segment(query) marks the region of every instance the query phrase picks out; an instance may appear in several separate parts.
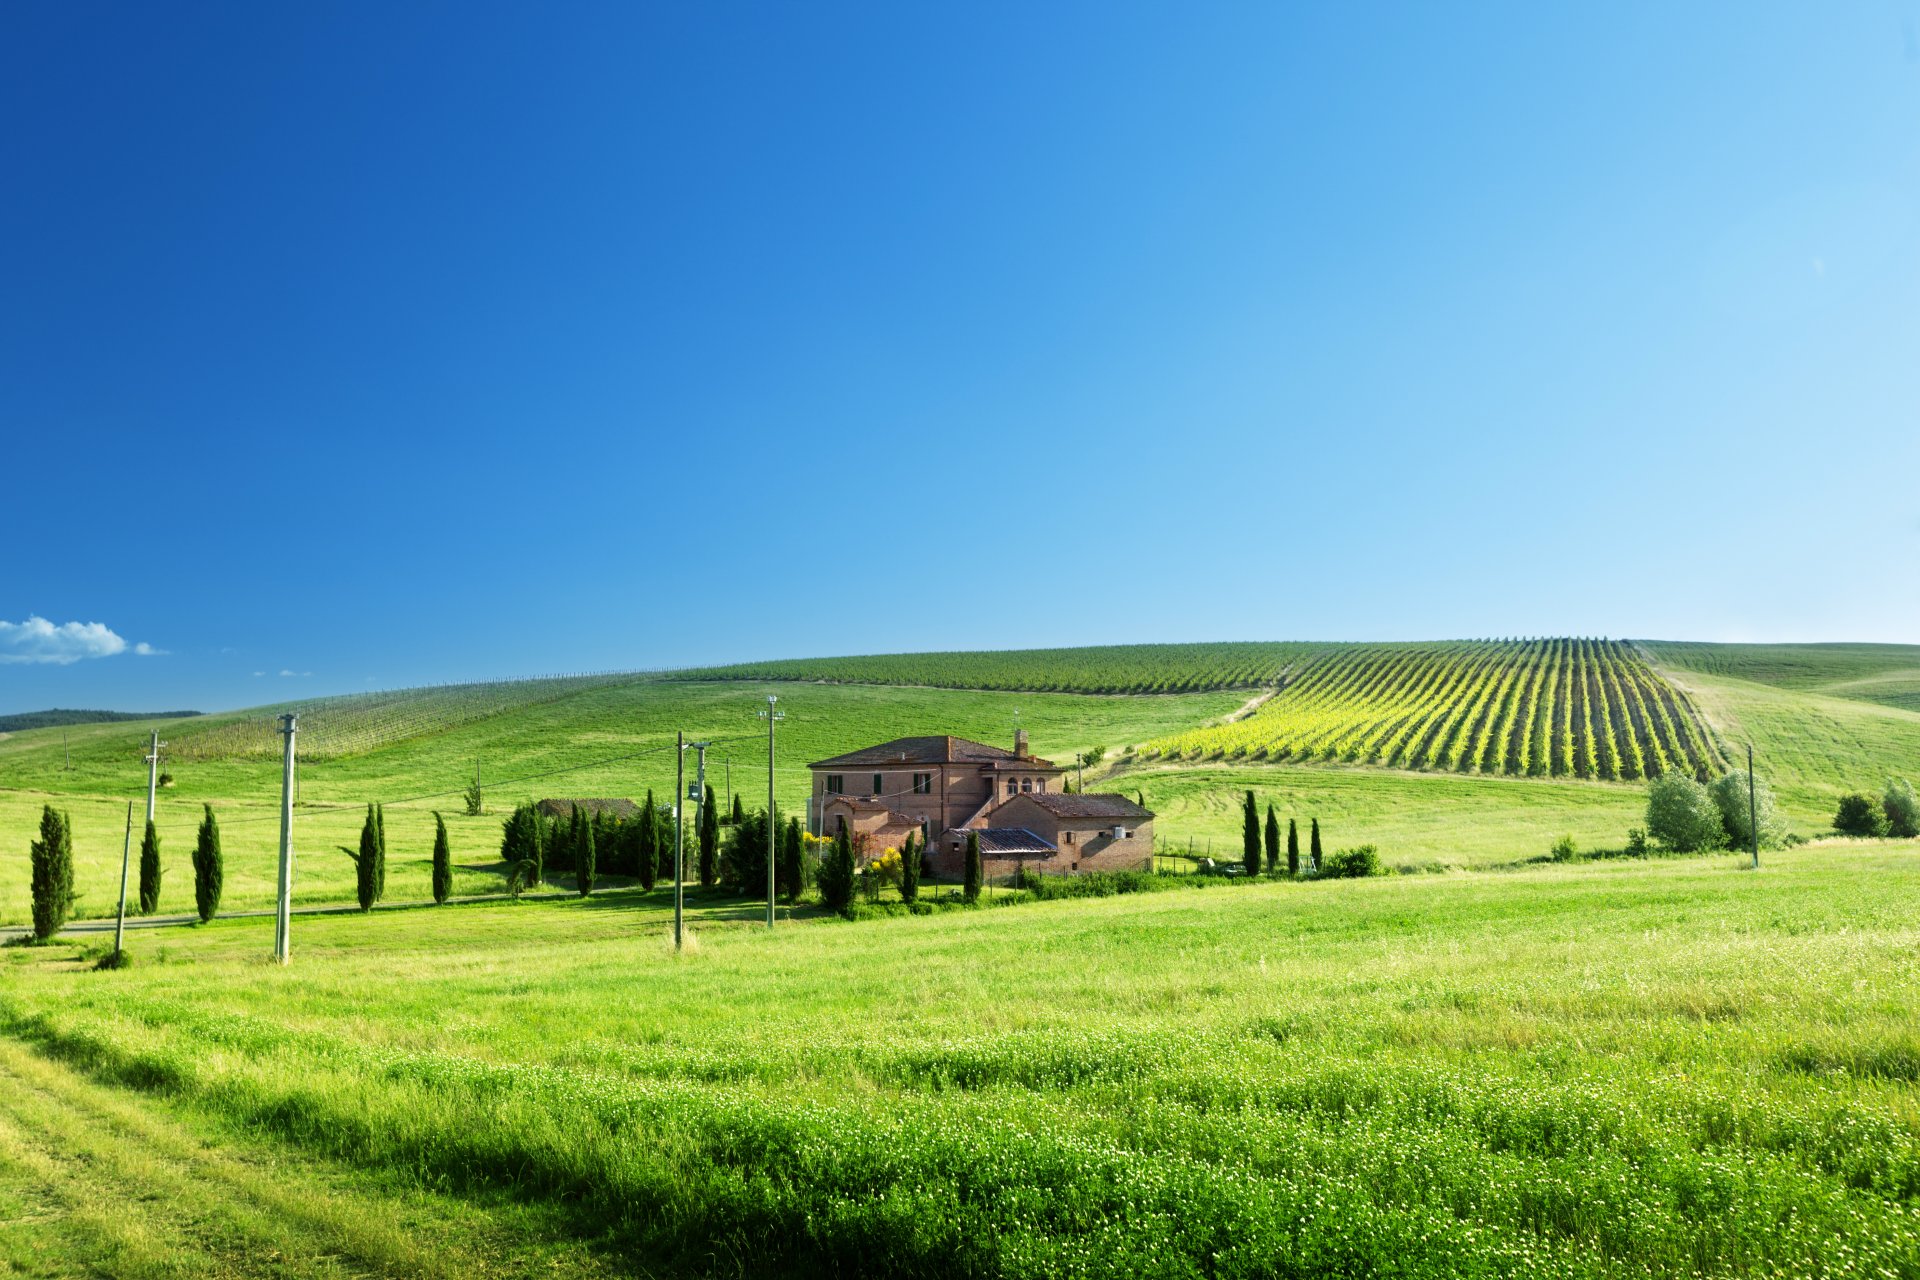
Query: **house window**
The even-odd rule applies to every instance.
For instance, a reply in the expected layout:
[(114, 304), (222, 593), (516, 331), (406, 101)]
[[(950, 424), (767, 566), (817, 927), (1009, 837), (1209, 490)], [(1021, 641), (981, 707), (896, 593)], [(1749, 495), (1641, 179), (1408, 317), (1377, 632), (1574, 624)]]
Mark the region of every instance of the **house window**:
[(872, 776), (872, 785), (871, 794), (878, 796), (884, 792), (883, 779), (883, 775), (877, 773)]
[(825, 781), (825, 790), (827, 794), (834, 795), (842, 794), (844, 790), (844, 779), (842, 775), (827, 775)]
[(1037, 781), (1036, 790), (1041, 793), (1045, 793), (1046, 781), (1043, 777)]
[(914, 794), (926, 795), (932, 792), (932, 775), (928, 773), (915, 773), (913, 777), (912, 789)]
[(1021, 791), (1030, 793), (1033, 789), (1032, 778), (1025, 778), (1021, 780)]
[(1069, 830), (1064, 833), (1065, 843), (1070, 845), (1076, 843), (1076, 832)]
[(1007, 782), (1007, 793), (1010, 797), (1018, 794), (1018, 786), (1015, 780), (1010, 778)]

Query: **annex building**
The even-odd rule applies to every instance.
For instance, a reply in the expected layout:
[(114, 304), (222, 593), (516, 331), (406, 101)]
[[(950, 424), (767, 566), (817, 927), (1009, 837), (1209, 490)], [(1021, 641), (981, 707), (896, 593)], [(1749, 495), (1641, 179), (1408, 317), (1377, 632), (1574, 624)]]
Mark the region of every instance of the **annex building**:
[(900, 738), (811, 764), (810, 827), (821, 836), (845, 829), (871, 853), (901, 846), (911, 833), (928, 840), (928, 860), (937, 876), (956, 878), (963, 873), (966, 835), (979, 835), (984, 872), (990, 877), (1009, 875), (1021, 867), (1050, 874), (1142, 868), (1151, 864), (1153, 813), (1118, 794), (1072, 794), (1065, 789), (1066, 767), (1031, 754), (1026, 731), (1018, 730), (1011, 750), (950, 735)]

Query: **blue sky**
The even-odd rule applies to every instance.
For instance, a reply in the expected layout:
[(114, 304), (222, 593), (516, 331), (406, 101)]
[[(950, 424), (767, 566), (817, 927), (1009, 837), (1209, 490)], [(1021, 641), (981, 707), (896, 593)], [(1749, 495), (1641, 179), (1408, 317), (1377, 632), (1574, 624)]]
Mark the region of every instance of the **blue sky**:
[(1153, 6), (11, 5), (0, 19), (0, 409), (6, 497), (0, 567), (0, 706), (235, 707), (300, 695), (469, 678), (825, 653), (1221, 638), (1385, 638), (1567, 633), (1713, 639), (1920, 639), (1920, 4), (1849, 5)]

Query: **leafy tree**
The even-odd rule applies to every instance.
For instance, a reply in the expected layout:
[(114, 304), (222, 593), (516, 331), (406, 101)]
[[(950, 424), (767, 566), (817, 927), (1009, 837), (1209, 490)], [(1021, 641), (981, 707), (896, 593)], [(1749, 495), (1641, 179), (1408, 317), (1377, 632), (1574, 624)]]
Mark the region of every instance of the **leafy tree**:
[(537, 864), (531, 859), (523, 859), (509, 862), (505, 868), (506, 889), (516, 900), (526, 888), (539, 884)]
[(921, 868), (923, 842), (918, 841), (914, 833), (909, 833), (901, 853), (900, 891), (903, 902), (914, 903), (917, 899)]
[(1757, 814), (1761, 846), (1769, 848), (1780, 847), (1787, 834), (1787, 824), (1767, 783), (1755, 780), (1750, 807), (1748, 773), (1744, 770), (1734, 770), (1715, 780), (1708, 789), (1720, 813), (1727, 842), (1734, 849), (1743, 850), (1751, 847), (1753, 838), (1752, 819)]
[[(597, 843), (594, 822), (583, 819), (580, 824), (581, 839), (576, 852), (576, 886), (580, 896), (589, 896), (593, 890), (597, 874)], [(576, 806), (576, 815), (580, 810)]]
[(357, 896), (361, 911), (368, 911), (380, 898), (378, 875), (380, 856), (378, 823), (375, 805), (369, 804), (357, 850), (343, 846), (339, 847), (355, 862)]
[(56, 935), (70, 915), (75, 894), (74, 889), (71, 827), (68, 816), (44, 804), (39, 839), (30, 843), (30, 878), (34, 938), (44, 942)]
[[(746, 811), (738, 821), (730, 824), (720, 859), (720, 882), (748, 896), (757, 897), (765, 892), (766, 885), (769, 825), (765, 810)], [(776, 810), (773, 820), (776, 837), (779, 830), (780, 820)], [(776, 879), (779, 873), (778, 852), (776, 848)]]
[(1316, 873), (1322, 868), (1323, 854), (1321, 834), (1317, 818), (1311, 820), (1309, 852), (1309, 871)]
[(1663, 774), (1650, 784), (1646, 829), (1650, 836), (1672, 852), (1695, 852), (1720, 848), (1725, 844), (1725, 826), (1719, 806), (1706, 788), (1689, 775), (1673, 770)]
[(1889, 779), (1886, 785), (1882, 805), (1889, 834), (1901, 838), (1913, 838), (1920, 835), (1920, 800), (1912, 783), (1904, 779)]
[(1253, 791), (1249, 790), (1245, 793), (1243, 809), (1243, 863), (1247, 875), (1256, 876), (1260, 872), (1262, 857), (1262, 843), (1260, 819)]
[(1288, 823), (1287, 844), (1287, 868), (1289, 876), (1298, 876), (1300, 869), (1300, 852), (1296, 820), (1290, 818)]
[(965, 864), (963, 886), (963, 900), (969, 904), (976, 903), (980, 895), (983, 879), (983, 871), (977, 831), (969, 831), (965, 848)]
[(157, 911), (161, 894), (162, 870), (160, 859), (160, 840), (154, 823), (150, 818), (146, 823), (140, 853), (139, 878), (139, 914), (149, 915)]
[(1864, 837), (1882, 837), (1888, 833), (1888, 824), (1882, 807), (1865, 794), (1853, 793), (1841, 797), (1833, 824), (1836, 833)]
[(220, 835), (216, 819), (210, 805), (205, 805), (203, 819), (198, 829), (192, 861), (195, 879), (196, 908), (201, 922), (210, 922), (217, 913), (223, 889), (223, 859)]
[(716, 883), (719, 826), (716, 793), (710, 784), (706, 789), (705, 801), (700, 808), (698, 828), (698, 876), (701, 888), (710, 888)]
[(431, 886), (433, 899), (436, 904), (444, 904), (450, 896), (452, 885), (449, 836), (442, 817), (437, 810), (434, 815), (436, 820), (436, 831), (432, 854)]
[(797, 900), (804, 891), (805, 876), (802, 849), (803, 841), (800, 820), (796, 818), (790, 818), (783, 833), (780, 851), (780, 861), (777, 871), (781, 893), (791, 902)]
[(855, 862), (851, 841), (844, 827), (837, 833), (830, 851), (820, 870), (820, 892), (823, 905), (829, 910), (850, 916), (855, 882)]
[(1265, 869), (1270, 874), (1277, 873), (1279, 864), (1280, 850), (1280, 838), (1277, 817), (1271, 802), (1267, 807), (1265, 826)]

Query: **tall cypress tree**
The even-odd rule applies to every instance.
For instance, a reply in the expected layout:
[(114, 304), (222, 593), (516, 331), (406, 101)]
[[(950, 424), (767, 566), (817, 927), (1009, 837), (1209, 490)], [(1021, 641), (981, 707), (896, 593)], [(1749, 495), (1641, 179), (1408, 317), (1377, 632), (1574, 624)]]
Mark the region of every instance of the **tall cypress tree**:
[(223, 890), (223, 859), (219, 830), (211, 805), (205, 805), (203, 820), (198, 829), (193, 857), (196, 907), (201, 922), (210, 922), (217, 912)]
[(675, 818), (670, 807), (662, 806), (654, 809), (655, 844), (658, 861), (658, 879), (671, 881), (675, 873), (674, 859), (675, 855)]
[(1296, 821), (1290, 817), (1288, 825), (1287, 844), (1287, 868), (1289, 876), (1298, 876), (1300, 868), (1300, 852)]
[(1249, 789), (1245, 794), (1243, 814), (1243, 863), (1247, 875), (1256, 876), (1260, 873), (1262, 854), (1261, 830), (1258, 810), (1253, 791)]
[(30, 878), (34, 938), (43, 942), (56, 935), (69, 917), (74, 896), (71, 828), (67, 815), (44, 804), (39, 839), (30, 842)]
[(432, 866), (431, 883), (433, 901), (437, 904), (444, 904), (450, 896), (452, 885), (449, 836), (442, 815), (435, 810), (436, 830), (432, 854)]
[(658, 857), (655, 838), (657, 822), (654, 812), (654, 793), (649, 789), (646, 800), (646, 806), (633, 822), (636, 857), (636, 869), (643, 891), (649, 891), (654, 888), (658, 878)]
[(965, 861), (963, 887), (963, 900), (969, 904), (976, 903), (980, 895), (983, 879), (983, 869), (977, 831), (969, 831), (965, 848)]
[(790, 818), (783, 833), (778, 871), (781, 891), (789, 902), (797, 901), (804, 890), (804, 870), (802, 858), (802, 831), (799, 818)]
[(150, 819), (146, 822), (140, 854), (139, 903), (139, 914), (152, 915), (158, 908), (161, 890), (162, 870), (160, 859), (160, 840), (154, 822)]
[(704, 889), (713, 887), (717, 877), (718, 827), (717, 797), (713, 788), (710, 784), (705, 792), (705, 803), (701, 806), (698, 831), (698, 873), (700, 886)]
[(820, 891), (822, 903), (827, 909), (845, 915), (850, 915), (851, 911), (856, 868), (850, 837), (843, 827), (837, 834), (820, 871)]
[(901, 851), (902, 868), (900, 889), (903, 902), (912, 903), (917, 900), (923, 846), (919, 844), (915, 833), (910, 832)]
[(593, 890), (597, 873), (597, 845), (594, 822), (583, 822), (581, 842), (576, 850), (576, 885), (580, 896), (589, 896)]
[(375, 807), (369, 803), (357, 850), (345, 850), (355, 859), (357, 899), (362, 911), (369, 911), (378, 899), (378, 884), (379, 838)]
[(731, 824), (737, 826), (744, 821), (745, 814), (742, 799), (739, 793), (735, 792), (733, 796), (731, 818)]
[(1270, 874), (1278, 873), (1280, 850), (1280, 839), (1278, 823), (1274, 808), (1271, 803), (1267, 807), (1265, 826), (1265, 859), (1266, 871)]
[(375, 829), (377, 840), (377, 855), (375, 867), (375, 901), (384, 900), (386, 877), (387, 845), (384, 826), (384, 805), (376, 805), (375, 810)]
[(1317, 874), (1322, 866), (1323, 849), (1320, 830), (1316, 816), (1311, 822), (1310, 845), (1310, 870)]

